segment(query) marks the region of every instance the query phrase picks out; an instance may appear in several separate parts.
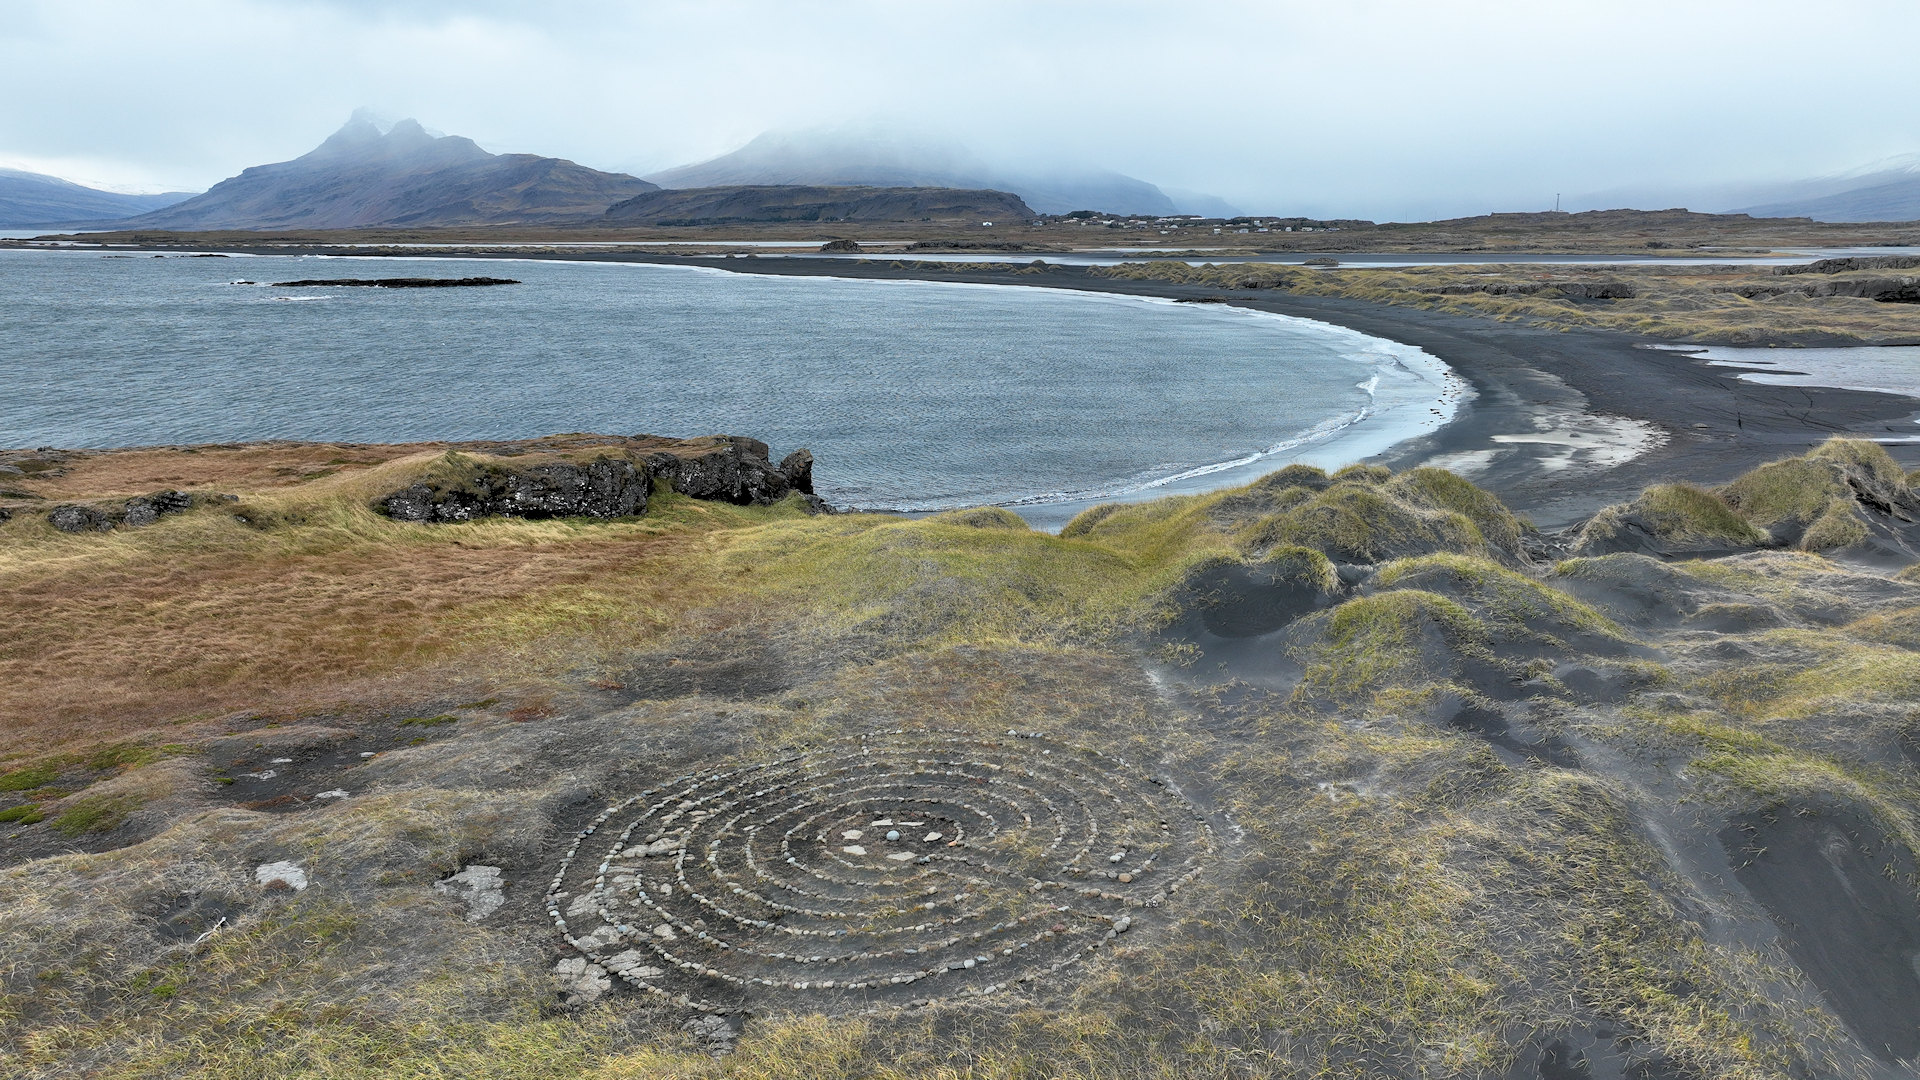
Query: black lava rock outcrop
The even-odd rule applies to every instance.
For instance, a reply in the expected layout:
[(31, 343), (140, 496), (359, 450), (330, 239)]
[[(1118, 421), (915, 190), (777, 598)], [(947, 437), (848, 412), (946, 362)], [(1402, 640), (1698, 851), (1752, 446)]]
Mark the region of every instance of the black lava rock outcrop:
[(583, 464), (554, 463), (517, 467), (482, 462), (455, 476), (437, 478), (404, 488), (379, 500), (378, 508), (397, 520), (417, 522), (461, 522), (494, 515), (536, 519), (566, 517), (618, 518), (644, 513), (650, 492), (649, 470), (621, 457), (601, 456)]
[(744, 505), (769, 505), (797, 492), (817, 511), (827, 508), (813, 493), (812, 454), (804, 449), (794, 451), (776, 465), (765, 442), (740, 436), (714, 436), (657, 446), (601, 455), (585, 461), (551, 461), (529, 464), (484, 461), (450, 453), (428, 478), (376, 500), (378, 510), (398, 520), (420, 522), (457, 522), (492, 516), (528, 518), (592, 517), (606, 519), (644, 514), (655, 479), (665, 483), (675, 492), (695, 498)]
[(48, 510), (48, 523), (56, 530), (67, 533), (78, 533), (110, 530), (117, 526), (141, 527), (153, 524), (163, 516), (188, 511), (196, 504), (196, 497), (186, 492), (176, 491), (164, 491), (128, 499), (121, 507), (105, 507), (89, 504), (62, 504)]
[(648, 458), (655, 475), (667, 481), (676, 492), (696, 498), (745, 505), (774, 503), (790, 493), (813, 494), (813, 456), (806, 449), (796, 450), (775, 466), (770, 460), (770, 448), (762, 441), (740, 436), (719, 436), (691, 442), (685, 451), (652, 453)]

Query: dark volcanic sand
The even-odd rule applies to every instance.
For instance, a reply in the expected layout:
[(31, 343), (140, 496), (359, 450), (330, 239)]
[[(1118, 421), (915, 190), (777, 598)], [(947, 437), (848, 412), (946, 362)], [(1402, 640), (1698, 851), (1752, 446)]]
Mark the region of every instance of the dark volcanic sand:
[[(836, 259), (688, 257), (639, 252), (540, 253), (540, 260), (698, 265), (740, 273), (868, 279), (904, 279), (1072, 289), (1177, 299), (1221, 298), (1234, 305), (1328, 322), (1424, 349), (1452, 366), (1477, 391), (1477, 399), (1460, 407), (1453, 421), (1431, 435), (1403, 443), (1379, 460), (1400, 469), (1437, 457), (1504, 450), (1486, 470), (1470, 476), (1543, 528), (1561, 528), (1611, 503), (1628, 501), (1650, 483), (1682, 479), (1704, 484), (1721, 483), (1766, 460), (1803, 452), (1831, 435), (1920, 437), (1914, 400), (1895, 395), (1826, 388), (1766, 385), (1740, 381), (1737, 369), (1717, 368), (1679, 353), (1641, 347), (1666, 342), (1613, 332), (1544, 330), (1470, 316), (1333, 298), (1093, 276), (1086, 267), (1058, 266), (1022, 274), (942, 270), (938, 265)], [(1538, 434), (1542, 415), (1578, 411), (1650, 422), (1669, 436), (1662, 445), (1624, 464), (1601, 470), (1559, 470), (1548, 467), (1555, 448), (1531, 443), (1503, 444), (1498, 437)], [(365, 249), (317, 247), (232, 248), (259, 254), (328, 254), (373, 258)], [(527, 253), (407, 250), (406, 258), (527, 259)], [(1908, 469), (1920, 464), (1920, 446), (1887, 447)]]

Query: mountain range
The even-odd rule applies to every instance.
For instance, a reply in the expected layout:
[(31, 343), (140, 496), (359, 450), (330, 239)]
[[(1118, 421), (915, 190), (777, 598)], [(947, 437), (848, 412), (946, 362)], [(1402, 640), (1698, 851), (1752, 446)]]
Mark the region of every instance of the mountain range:
[(428, 226), (574, 222), (599, 217), (610, 205), (658, 188), (633, 176), (594, 170), (564, 159), (524, 154), (491, 154), (465, 137), (431, 135), (414, 120), (402, 120), (383, 130), (372, 118), (358, 114), (310, 153), (290, 161), (252, 167), (183, 202), (118, 223), (121, 227), (187, 230)]
[(982, 189), (1012, 192), (1039, 213), (1060, 214), (1086, 209), (1123, 214), (1169, 215), (1186, 212), (1228, 217), (1237, 212), (1216, 197), (1181, 192), (1186, 206), (1155, 185), (1117, 172), (1072, 170), (1044, 173), (996, 168), (955, 147), (918, 140), (888, 131), (837, 129), (762, 134), (737, 150), (709, 160), (650, 175), (647, 179), (666, 188), (695, 188), (728, 185), (805, 185)]
[(12, 169), (0, 169), (0, 227), (34, 227), (68, 225), (110, 219), (116, 219), (155, 210), (190, 198), (192, 193), (128, 194), (99, 190), (47, 175)]
[[(990, 165), (962, 149), (884, 130), (845, 129), (766, 133), (719, 157), (640, 178), (531, 154), (492, 154), (466, 138), (431, 134), (413, 119), (383, 126), (361, 111), (314, 150), (294, 160), (252, 167), (200, 194), (131, 195), (98, 190), (50, 176), (0, 168), (0, 227), (99, 227), (188, 230), (386, 227), (527, 224), (1014, 220), (1084, 210), (1123, 214), (1237, 216), (1236, 209), (1209, 195), (1164, 189), (1118, 172), (1021, 169)], [(1687, 205), (1700, 210), (1840, 222), (1920, 220), (1920, 153), (1804, 181), (1676, 189), (1619, 189), (1573, 199), (1579, 208)]]

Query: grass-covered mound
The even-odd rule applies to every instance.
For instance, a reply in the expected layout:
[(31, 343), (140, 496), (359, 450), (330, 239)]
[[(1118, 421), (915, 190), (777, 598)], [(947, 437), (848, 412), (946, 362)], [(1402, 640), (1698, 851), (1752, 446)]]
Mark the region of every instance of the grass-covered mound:
[[(159, 487), (232, 493), (135, 529), (63, 534), (28, 512), (0, 526), (0, 724), (0, 1070), (25, 1076), (428, 1077), (1562, 1076), (1583, 1054), (1593, 1075), (1757, 1078), (1872, 1074), (1920, 1051), (1897, 1021), (1920, 1003), (1905, 941), (1920, 930), (1911, 852), (1920, 844), (1920, 708), (1913, 659), (1920, 586), (1899, 579), (1891, 541), (1878, 560), (1774, 549), (1685, 562), (1623, 552), (1543, 562), (1582, 537), (1539, 537), (1486, 493), (1447, 472), (1288, 468), (1243, 489), (1092, 509), (1053, 537), (996, 508), (928, 516), (813, 515), (801, 500), (746, 507), (654, 490), (644, 517), (408, 523), (377, 513), (376, 498), (428, 476), (445, 450), (269, 448), (78, 460), (31, 482), (58, 499), (114, 498)], [(817, 752), (873, 732), (926, 741), (929, 777), (955, 744), (1077, 747), (1136, 764), (1190, 803), (1214, 841), (1190, 883), (1142, 907), (1097, 950), (1031, 981), (925, 1004), (784, 985), (722, 1024), (592, 973), (543, 900), (568, 845), (607, 805), (674, 780)], [(1835, 444), (1719, 490), (1651, 493), (1635, 512), (1658, 535), (1748, 536), (1845, 508), (1895, 539), (1904, 487), (1865, 449)], [(1036, 779), (1069, 759), (1029, 770), (964, 797), (1041, 819), (1065, 797)], [(470, 865), (500, 868), (504, 905), (482, 912), (446, 879)], [(1104, 830), (1135, 828), (1120, 792), (1090, 792)], [(945, 915), (999, 896), (972, 884), (925, 898)], [(1073, 873), (1119, 874), (1100, 846)], [(710, 907), (699, 932), (726, 937), (735, 924)], [(1040, 873), (1062, 873), (1042, 850), (1017, 853)]]
[(1573, 547), (1581, 555), (1633, 550), (1664, 555), (1716, 555), (1767, 547), (1789, 547), (1812, 552), (1847, 552), (1909, 564), (1916, 554), (1909, 532), (1920, 519), (1920, 500), (1904, 473), (1880, 445), (1864, 440), (1834, 438), (1807, 454), (1762, 465), (1715, 491), (1680, 482), (1651, 487), (1632, 503), (1605, 509), (1585, 523)]

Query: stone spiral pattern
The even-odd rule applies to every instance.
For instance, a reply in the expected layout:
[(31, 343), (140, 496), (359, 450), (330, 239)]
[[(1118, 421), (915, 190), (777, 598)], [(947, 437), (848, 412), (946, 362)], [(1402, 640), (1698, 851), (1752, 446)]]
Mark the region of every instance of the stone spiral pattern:
[(995, 738), (905, 729), (872, 733), (766, 763), (690, 774), (609, 807), (575, 838), (547, 892), (553, 924), (590, 963), (637, 989), (707, 1012), (728, 1014), (749, 1007), (842, 1012), (930, 1003), (1006, 990), (1063, 973), (1118, 936), (1163, 917), (1162, 907), (1197, 878), (1216, 848), (1213, 827), (1172, 781), (1093, 750), (1018, 731)]

